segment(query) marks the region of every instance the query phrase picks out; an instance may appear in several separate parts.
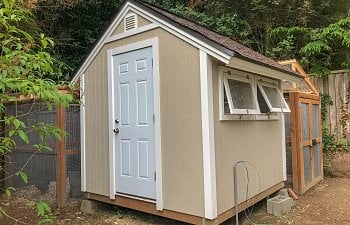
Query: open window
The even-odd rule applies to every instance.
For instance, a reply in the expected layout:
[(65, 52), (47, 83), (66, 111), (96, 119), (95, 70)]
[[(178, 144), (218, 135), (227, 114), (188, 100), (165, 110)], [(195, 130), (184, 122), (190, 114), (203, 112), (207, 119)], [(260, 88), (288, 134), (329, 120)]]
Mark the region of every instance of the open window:
[(263, 77), (249, 73), (225, 67), (219, 67), (220, 77), (219, 75), (220, 120), (272, 120), (280, 118), (277, 113), (291, 112), (279, 88), (281, 84), (279, 80)]
[(230, 69), (222, 68), (223, 77), (224, 113), (227, 114), (258, 114), (260, 113), (256, 95), (256, 92), (254, 82), (254, 76), (250, 74), (245, 73), (241, 73)]
[(284, 99), (282, 94), (279, 88), (278, 81), (270, 79), (264, 78), (256, 77), (257, 83), (258, 100), (261, 113), (274, 112), (290, 112), (288, 105)]

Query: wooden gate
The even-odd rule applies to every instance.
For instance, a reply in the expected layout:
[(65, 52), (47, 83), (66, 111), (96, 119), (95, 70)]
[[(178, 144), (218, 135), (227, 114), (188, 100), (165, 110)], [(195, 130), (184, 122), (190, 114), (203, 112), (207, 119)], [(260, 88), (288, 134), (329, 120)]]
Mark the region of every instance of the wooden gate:
[(321, 108), (319, 96), (311, 94), (298, 92), (289, 92), (288, 98), (291, 110), (290, 119), (290, 138), (291, 148), (292, 168), (293, 190), (300, 194), (305, 192), (321, 180), (323, 179), (323, 165), (322, 144), (321, 139), (322, 135)]

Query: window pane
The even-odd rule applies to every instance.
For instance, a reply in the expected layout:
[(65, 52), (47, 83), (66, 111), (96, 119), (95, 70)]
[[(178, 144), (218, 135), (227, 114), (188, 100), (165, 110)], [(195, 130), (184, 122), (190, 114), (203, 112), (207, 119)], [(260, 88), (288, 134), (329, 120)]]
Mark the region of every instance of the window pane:
[(224, 114), (230, 114), (230, 110), (228, 101), (227, 96), (225, 90), (224, 93)]
[(304, 180), (305, 184), (306, 184), (312, 181), (311, 174), (311, 153), (310, 146), (304, 146), (304, 150), (303, 154), (304, 158)]
[(302, 129), (303, 141), (307, 141), (310, 140), (309, 133), (309, 112), (308, 107), (309, 105), (305, 103), (300, 103), (300, 107), (302, 112), (302, 119), (301, 117), (302, 123)]
[(254, 104), (254, 100), (252, 86), (248, 83), (235, 80), (231, 79), (228, 79), (228, 82), (232, 98), (233, 106), (236, 109), (256, 109), (255, 105)]
[(319, 105), (313, 104), (312, 107), (312, 126), (313, 134), (313, 138), (317, 138), (321, 135), (319, 133), (320, 128), (319, 123)]
[(261, 113), (265, 113), (270, 112), (270, 110), (266, 102), (266, 101), (263, 96), (259, 88), (257, 88), (257, 92), (258, 102), (260, 110)]
[(281, 98), (280, 94), (277, 89), (272, 87), (262, 86), (265, 93), (273, 108), (283, 108), (285, 107), (284, 103)]
[(321, 174), (321, 163), (320, 148), (320, 144), (318, 143), (319, 144), (314, 145), (314, 175), (315, 177), (319, 177)]

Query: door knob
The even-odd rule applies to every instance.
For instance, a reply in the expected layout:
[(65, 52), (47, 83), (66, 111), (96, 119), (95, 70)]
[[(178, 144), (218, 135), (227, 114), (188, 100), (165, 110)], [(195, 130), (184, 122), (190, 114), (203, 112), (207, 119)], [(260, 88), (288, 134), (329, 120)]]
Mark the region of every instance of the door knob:
[(118, 124), (119, 123), (119, 119), (115, 119), (115, 123)]
[(119, 132), (119, 130), (120, 129), (117, 128), (113, 129), (113, 132), (116, 134), (120, 133)]

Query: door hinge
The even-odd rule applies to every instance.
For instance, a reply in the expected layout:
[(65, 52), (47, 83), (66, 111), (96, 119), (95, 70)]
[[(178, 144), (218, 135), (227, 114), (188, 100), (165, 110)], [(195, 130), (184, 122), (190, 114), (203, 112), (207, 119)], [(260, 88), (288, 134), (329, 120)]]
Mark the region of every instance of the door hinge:
[(155, 115), (153, 115), (153, 123), (155, 123)]
[(156, 182), (156, 172), (154, 172), (154, 179)]
[(153, 67), (153, 57), (152, 59), (152, 69)]

